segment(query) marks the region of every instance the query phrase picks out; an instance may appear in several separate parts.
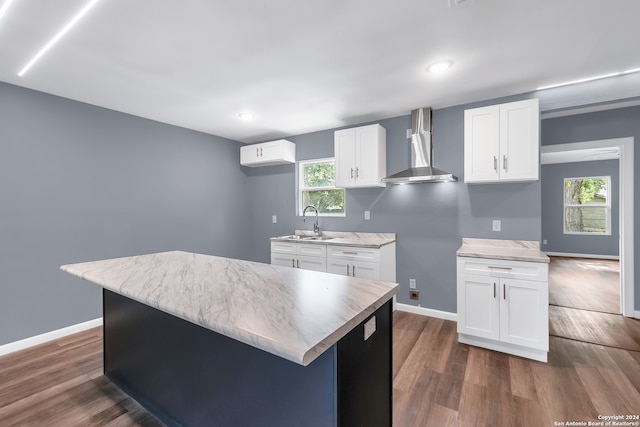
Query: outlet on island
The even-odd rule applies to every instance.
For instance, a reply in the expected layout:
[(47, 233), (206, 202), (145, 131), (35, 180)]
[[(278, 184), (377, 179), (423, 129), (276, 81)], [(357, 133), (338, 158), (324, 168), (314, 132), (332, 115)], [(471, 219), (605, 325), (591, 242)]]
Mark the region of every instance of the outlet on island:
[(419, 296), (420, 292), (416, 290), (410, 290), (409, 295), (410, 299), (413, 300), (419, 300)]

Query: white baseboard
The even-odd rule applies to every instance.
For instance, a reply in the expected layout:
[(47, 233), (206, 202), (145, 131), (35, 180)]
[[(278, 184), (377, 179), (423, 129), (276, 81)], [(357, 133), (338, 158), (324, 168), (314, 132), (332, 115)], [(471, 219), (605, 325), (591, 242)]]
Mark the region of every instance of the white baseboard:
[(66, 336), (102, 325), (103, 321), (102, 317), (95, 319), (60, 329), (6, 344), (0, 346), (0, 356), (24, 349)]
[(639, 319), (640, 319), (640, 310), (636, 310), (634, 313), (634, 318)]
[(431, 317), (438, 318), (446, 320), (457, 321), (457, 313), (454, 313), (419, 307), (407, 304), (397, 303), (396, 308), (397, 310)]
[(555, 252), (543, 251), (548, 256), (568, 257), (573, 258), (577, 258), (600, 259), (618, 260), (621, 258), (618, 256), (605, 255), (589, 254), (583, 254), (569, 253)]

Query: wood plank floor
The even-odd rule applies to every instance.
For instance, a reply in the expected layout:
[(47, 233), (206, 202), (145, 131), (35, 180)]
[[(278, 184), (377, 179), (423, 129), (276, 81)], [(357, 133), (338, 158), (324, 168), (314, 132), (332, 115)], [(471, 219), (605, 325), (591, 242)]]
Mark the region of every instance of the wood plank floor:
[(549, 305), (617, 314), (621, 313), (620, 308), (620, 272), (619, 261), (615, 260), (592, 259), (559, 257), (551, 257), (549, 268)]
[(102, 327), (89, 330), (24, 350), (0, 357), (0, 426), (48, 426), (56, 427), (77, 426), (161, 426), (163, 425), (103, 376), (102, 359)]
[[(397, 311), (394, 315), (394, 337), (393, 394), (394, 426), (553, 426), (556, 421), (595, 421), (600, 414), (640, 414), (640, 353), (565, 339), (551, 337), (549, 363), (545, 364), (457, 343), (456, 326), (454, 322)], [(102, 333), (100, 327), (32, 348), (0, 357), (0, 426), (151, 426), (162, 426), (159, 422), (102, 376)]]
[(554, 337), (550, 338), (549, 360), (546, 364), (457, 343), (454, 322), (400, 312), (396, 312), (394, 318), (394, 426), (554, 426), (554, 422), (579, 421), (596, 421), (599, 414), (640, 414), (640, 353)]

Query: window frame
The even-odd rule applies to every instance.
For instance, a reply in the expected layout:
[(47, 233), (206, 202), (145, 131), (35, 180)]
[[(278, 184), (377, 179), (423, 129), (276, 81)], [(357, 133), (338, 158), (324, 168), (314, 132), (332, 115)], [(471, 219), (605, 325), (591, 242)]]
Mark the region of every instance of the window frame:
[[(563, 215), (562, 219), (563, 223), (563, 234), (572, 235), (601, 236), (609, 236), (612, 234), (611, 215), (611, 176), (588, 176), (584, 177), (565, 177), (563, 180), (563, 189), (562, 193), (563, 201)], [(581, 204), (567, 204), (565, 193), (568, 181), (575, 180), (584, 180), (587, 179), (607, 179), (606, 190), (606, 203), (604, 204), (585, 205)], [(605, 216), (606, 232), (595, 232), (583, 231), (579, 232), (573, 231), (567, 231), (566, 214), (567, 208), (577, 207), (589, 209), (596, 208), (605, 209)]]
[[(304, 208), (303, 203), (303, 191), (326, 190), (341, 190), (344, 194), (344, 213), (325, 213), (319, 212), (317, 216), (326, 217), (346, 217), (346, 192), (344, 188), (335, 187), (335, 180), (333, 186), (311, 187), (306, 187), (304, 184), (304, 178), (303, 167), (308, 164), (333, 162), (335, 166), (335, 157), (328, 157), (326, 158), (312, 159), (300, 161), (297, 163), (296, 172), (296, 198), (297, 216), (303, 216), (303, 212)], [(311, 213), (315, 216), (315, 212)]]

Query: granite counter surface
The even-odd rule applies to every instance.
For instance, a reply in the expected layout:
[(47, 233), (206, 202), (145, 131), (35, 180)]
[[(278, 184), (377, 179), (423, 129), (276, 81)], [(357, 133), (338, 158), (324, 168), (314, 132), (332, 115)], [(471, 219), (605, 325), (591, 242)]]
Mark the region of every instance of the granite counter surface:
[(465, 257), (484, 258), (523, 261), (550, 263), (549, 257), (540, 250), (539, 242), (535, 241), (506, 240), (492, 239), (463, 238), (461, 247), (456, 251), (457, 256)]
[(344, 276), (179, 251), (160, 253), (66, 265), (60, 267), (63, 271), (82, 278), (122, 295), (239, 341), (305, 366), (333, 345), (398, 292), (399, 284)]

